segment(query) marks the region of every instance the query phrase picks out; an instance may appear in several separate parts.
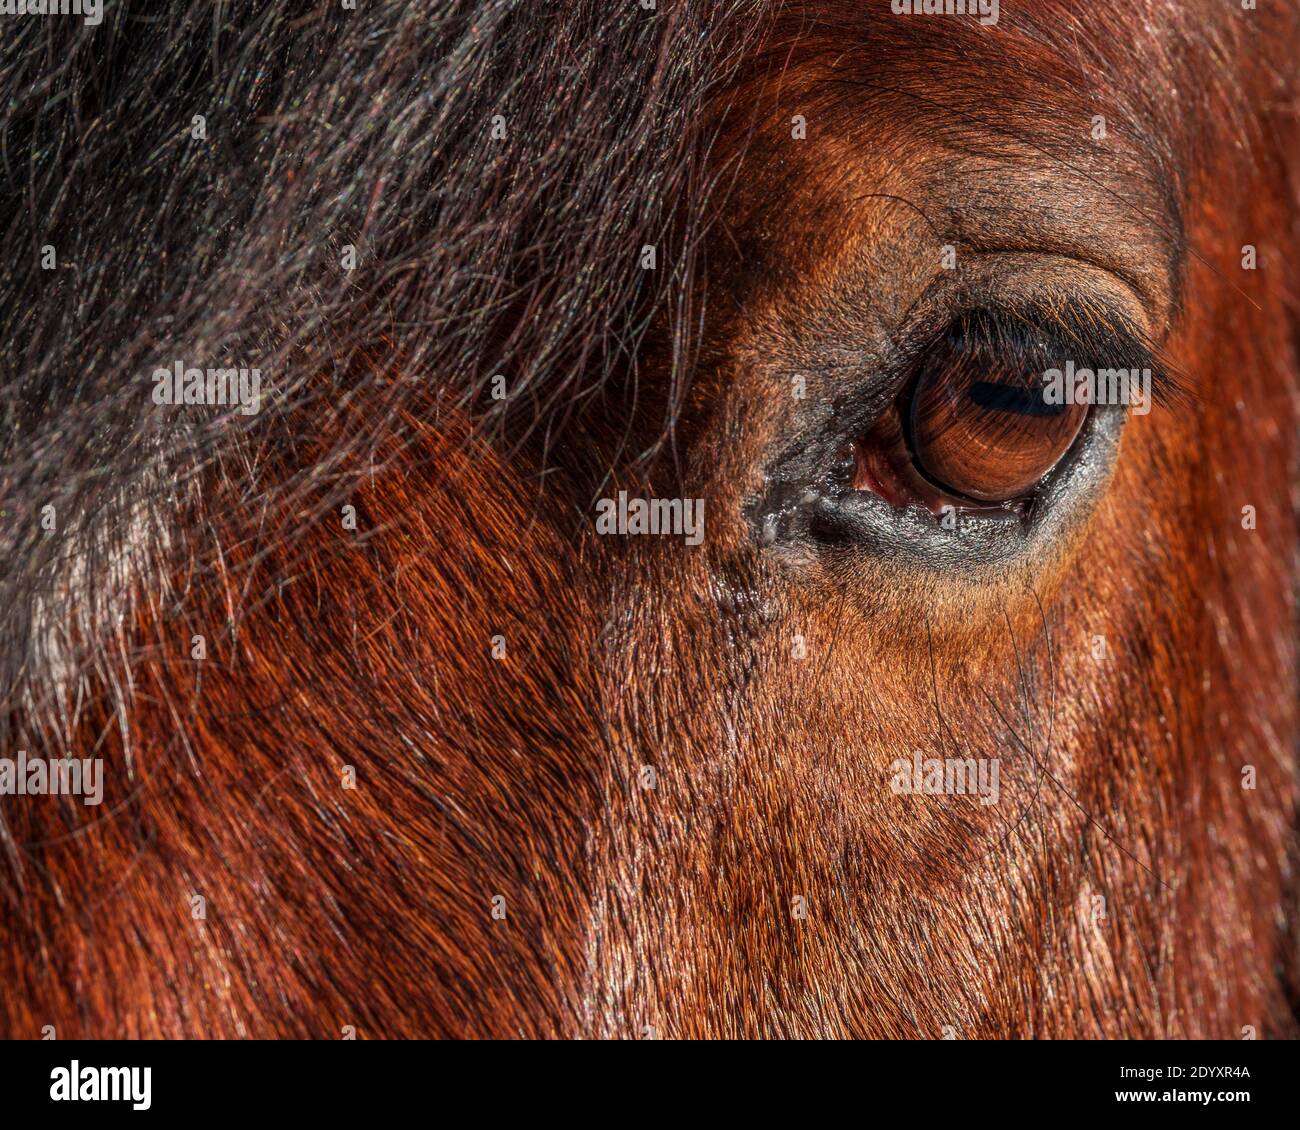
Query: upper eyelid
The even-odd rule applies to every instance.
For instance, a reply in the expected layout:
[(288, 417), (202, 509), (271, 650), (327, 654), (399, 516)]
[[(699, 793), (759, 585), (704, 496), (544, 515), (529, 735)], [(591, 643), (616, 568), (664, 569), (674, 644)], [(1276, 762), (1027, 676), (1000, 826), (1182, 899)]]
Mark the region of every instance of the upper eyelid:
[(1024, 349), (1019, 350), (1022, 359), (1041, 368), (1057, 367), (1071, 359), (1078, 368), (1096, 369), (1105, 368), (1150, 371), (1153, 392), (1157, 401), (1168, 404), (1179, 403), (1189, 398), (1190, 388), (1183, 374), (1170, 364), (1159, 344), (1153, 341), (1127, 314), (1089, 297), (1082, 301), (1047, 304), (1031, 303), (993, 314), (996, 322), (1009, 331), (1018, 323), (1021, 328), (1042, 335), (1043, 340), (1034, 343), (1026, 359)]
[[(1131, 347), (1134, 364), (1152, 368), (1154, 400), (1165, 405), (1189, 399), (1190, 384), (1150, 333), (1149, 316), (1139, 294), (1121, 278), (1094, 263), (1049, 252), (1018, 253), (968, 259), (960, 272), (937, 270), (887, 323), (870, 329), (860, 356), (846, 355), (845, 342), (852, 341), (851, 328), (816, 339), (799, 357), (775, 362), (773, 370), (783, 382), (794, 376), (806, 376), (809, 388), (822, 390), (801, 402), (813, 407), (792, 417), (796, 427), (783, 437), (767, 466), (770, 474), (782, 476), (791, 468), (825, 456), (836, 435), (861, 433), (913, 382), (922, 364), (943, 344), (963, 316), (985, 310), (1006, 331), (1005, 340), (1032, 327), (1048, 335), (1054, 350), (1049, 365), (1071, 359), (1081, 365), (1099, 358), (1122, 367)], [(839, 296), (842, 306), (873, 301), (865, 284)], [(781, 357), (785, 342), (762, 336), (757, 338), (771, 354)], [(1017, 347), (1014, 358), (1026, 359), (1023, 348)]]

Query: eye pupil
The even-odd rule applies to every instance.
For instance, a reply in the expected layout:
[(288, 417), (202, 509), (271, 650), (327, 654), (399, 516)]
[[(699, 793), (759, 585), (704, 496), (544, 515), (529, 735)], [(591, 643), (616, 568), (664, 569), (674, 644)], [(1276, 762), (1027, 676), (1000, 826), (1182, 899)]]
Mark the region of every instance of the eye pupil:
[(978, 380), (971, 383), (969, 394), (971, 402), (977, 407), (992, 411), (1005, 411), (1031, 416), (1052, 416), (1064, 413), (1070, 407), (1064, 404), (1056, 405), (1048, 403), (1042, 395), (1036, 395), (1033, 390), (1012, 384), (1005, 384)]
[(914, 458), (920, 470), (938, 485), (980, 502), (1003, 502), (1027, 494), (1070, 449), (1087, 413), (1086, 405), (1050, 404), (1044, 396), (1042, 384), (1031, 374), (1015, 373), (980, 349), (965, 347), (928, 364), (919, 376), (912, 397), (909, 424)]

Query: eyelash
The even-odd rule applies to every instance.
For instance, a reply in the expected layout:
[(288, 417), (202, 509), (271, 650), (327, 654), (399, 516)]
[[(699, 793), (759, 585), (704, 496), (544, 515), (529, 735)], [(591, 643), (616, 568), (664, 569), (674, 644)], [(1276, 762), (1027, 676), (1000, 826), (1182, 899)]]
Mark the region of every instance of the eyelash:
[(1076, 300), (1066, 305), (1029, 304), (1007, 309), (974, 308), (957, 315), (929, 348), (960, 338), (1023, 371), (1041, 373), (1070, 359), (1080, 368), (1111, 368), (1150, 369), (1156, 401), (1170, 407), (1188, 400), (1189, 388), (1159, 349), (1132, 321), (1099, 303)]
[(908, 475), (933, 498), (896, 497), (862, 482), (864, 440), (889, 420), (898, 425), (900, 444), (903, 416), (925, 367), (947, 363), (964, 344), (1001, 360), (1001, 368), (1040, 373), (1072, 358), (1078, 366), (1151, 368), (1153, 402), (1174, 410), (1191, 399), (1190, 388), (1137, 323), (1118, 306), (1072, 287), (1007, 301), (973, 301), (932, 322), (929, 334), (914, 328), (895, 339), (893, 358), (853, 381), (843, 380), (841, 396), (810, 414), (805, 425), (765, 469), (763, 489), (745, 507), (762, 545), (813, 543), (832, 551), (860, 545), (929, 567), (974, 569), (1010, 561), (1077, 518), (1102, 489), (1126, 410), (1119, 408), (1089, 409), (1071, 448), (1026, 497), (1000, 503), (982, 503), (946, 496), (920, 474), (907, 447), (904, 458)]
[[(1185, 390), (1154, 346), (1131, 323), (1092, 303), (1046, 307), (1042, 305), (1015, 310), (976, 308), (960, 314), (928, 345), (898, 398), (855, 445), (854, 488), (879, 494), (896, 507), (921, 503), (933, 512), (955, 506), (969, 513), (1003, 516), (1026, 511), (1043, 480), (1068, 454), (1092, 411), (1087, 400), (1074, 401), (1074, 385), (1063, 391), (1067, 374), (1123, 370), (1122, 383), (1098, 391), (1121, 394), (1125, 405), (1138, 390), (1168, 405), (1185, 399)], [(1051, 373), (1056, 389), (1037, 381)], [(1141, 378), (1130, 386), (1130, 373)]]

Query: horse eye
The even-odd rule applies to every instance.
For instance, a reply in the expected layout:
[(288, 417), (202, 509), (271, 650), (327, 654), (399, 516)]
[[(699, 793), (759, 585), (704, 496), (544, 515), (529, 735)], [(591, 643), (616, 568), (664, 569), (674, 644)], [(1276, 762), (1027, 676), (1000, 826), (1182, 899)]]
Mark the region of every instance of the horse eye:
[(918, 376), (906, 414), (913, 458), (918, 469), (937, 486), (979, 502), (1004, 502), (1029, 493), (1070, 449), (1088, 413), (1086, 404), (1048, 404), (1037, 374), (1018, 372), (988, 355), (983, 349), (967, 344), (930, 361)]

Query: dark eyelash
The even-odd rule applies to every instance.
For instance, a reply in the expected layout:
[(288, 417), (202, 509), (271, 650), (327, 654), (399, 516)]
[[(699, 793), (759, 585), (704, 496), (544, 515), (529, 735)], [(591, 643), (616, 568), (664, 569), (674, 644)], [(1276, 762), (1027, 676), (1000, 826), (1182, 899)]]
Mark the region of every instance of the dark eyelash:
[(1100, 302), (1075, 300), (1067, 304), (1026, 303), (1013, 308), (975, 308), (958, 315), (944, 335), (945, 341), (935, 343), (928, 352), (932, 358), (936, 349), (949, 349), (955, 357), (966, 350), (1001, 359), (1026, 374), (1041, 374), (1072, 360), (1077, 368), (1150, 370), (1153, 401), (1167, 407), (1183, 406), (1192, 400), (1190, 382), (1167, 360), (1159, 346), (1128, 318)]
[[(1166, 407), (1179, 407), (1193, 400), (1192, 384), (1165, 357), (1160, 346), (1115, 304), (1077, 287), (1062, 286), (1033, 297), (990, 296), (949, 313), (942, 323), (932, 324), (928, 334), (919, 328), (903, 342), (887, 368), (863, 373), (858, 362), (825, 365), (819, 371), (841, 388), (830, 410), (810, 416), (805, 425), (768, 464), (769, 494), (754, 505), (766, 505), (786, 489), (793, 494), (844, 469), (846, 446), (870, 433), (889, 411), (901, 416), (906, 427), (906, 408), (922, 370), (954, 356), (963, 341), (1021, 372), (1043, 372), (1070, 358), (1089, 368), (1128, 367), (1152, 369), (1152, 400)], [(1131, 358), (1124, 366), (1116, 363), (1117, 358)]]

